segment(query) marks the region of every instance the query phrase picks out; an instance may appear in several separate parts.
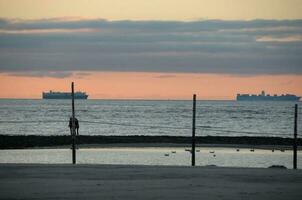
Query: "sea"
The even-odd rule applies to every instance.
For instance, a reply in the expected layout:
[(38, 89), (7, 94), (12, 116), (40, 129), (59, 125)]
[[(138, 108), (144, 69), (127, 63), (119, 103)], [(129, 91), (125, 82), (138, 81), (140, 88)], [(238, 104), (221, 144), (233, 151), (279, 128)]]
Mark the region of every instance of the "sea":
[[(192, 101), (167, 100), (75, 100), (75, 115), (80, 125), (79, 135), (113, 135), (117, 136), (138, 135), (148, 135), (191, 136), (192, 126)], [(298, 116), (301, 116), (301, 102), (248, 102), (226, 101), (196, 101), (196, 136), (256, 136), (292, 138), (294, 131), (294, 105), (298, 103)], [(69, 119), (72, 114), (71, 100), (35, 100), (13, 99), (0, 99), (0, 135), (71, 135), (68, 125)], [(176, 165), (187, 166), (191, 164), (191, 153), (184, 147), (172, 147), (168, 148), (162, 147), (142, 147), (120, 148), (116, 147), (106, 148), (83, 148), (77, 149), (77, 163), (82, 164), (157, 165)], [(204, 166), (257, 167), (265, 168), (275, 165), (281, 165), (291, 169), (293, 156), (292, 150), (272, 149), (262, 149), (205, 147), (197, 147), (196, 152), (196, 165)], [(0, 163), (41, 163), (48, 164), (72, 162), (72, 153), (69, 147), (56, 148), (0, 150)], [(302, 167), (302, 158), (301, 151), (298, 151), (298, 168)], [(298, 117), (298, 138), (301, 133), (301, 117)]]
[[(117, 136), (136, 135), (149, 135), (190, 136), (192, 125), (192, 101), (186, 100), (75, 100), (75, 116), (79, 121), (80, 127), (79, 131), (80, 135), (113, 135)], [(201, 100), (196, 102), (196, 136), (254, 136), (277, 137), (292, 138), (294, 131), (294, 106), (298, 103), (298, 135), (301, 134), (302, 126), (301, 120), (302, 106), (302, 102), (255, 102), (225, 101), (207, 101)], [(0, 134), (5, 135), (70, 135), (68, 124), (69, 119), (72, 114), (71, 100), (46, 100), (38, 99), (34, 100), (24, 99), (0, 99)]]

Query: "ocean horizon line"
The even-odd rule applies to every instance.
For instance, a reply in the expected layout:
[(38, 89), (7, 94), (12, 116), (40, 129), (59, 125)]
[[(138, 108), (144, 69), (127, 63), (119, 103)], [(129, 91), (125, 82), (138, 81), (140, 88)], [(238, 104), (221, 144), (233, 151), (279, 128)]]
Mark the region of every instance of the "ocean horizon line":
[[(107, 98), (109, 99), (103, 98), (91, 98), (87, 99), (75, 99), (78, 100), (84, 101), (91, 100), (96, 100), (113, 101), (192, 101), (192, 99), (155, 99), (151, 99), (145, 98), (147, 99), (139, 98), (120, 98), (122, 99), (116, 98)], [(11, 97), (13, 98), (0, 98), (0, 100), (44, 100), (48, 101), (49, 100), (51, 101), (56, 100), (60, 100), (64, 101), (67, 100), (71, 100), (69, 99), (52, 99), (34, 98), (15, 98)], [(236, 101), (236, 99), (195, 99), (198, 101)]]

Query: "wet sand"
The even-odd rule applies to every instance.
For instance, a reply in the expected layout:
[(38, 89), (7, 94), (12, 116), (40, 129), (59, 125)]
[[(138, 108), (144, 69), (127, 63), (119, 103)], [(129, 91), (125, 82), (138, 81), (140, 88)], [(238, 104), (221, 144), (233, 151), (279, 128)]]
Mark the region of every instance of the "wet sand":
[(231, 199), (300, 199), (302, 195), (302, 170), (239, 168), (203, 167), (154, 166), (116, 165), (44, 165), (30, 164), (26, 165), (22, 164), (0, 164), (0, 199), (132, 199)]

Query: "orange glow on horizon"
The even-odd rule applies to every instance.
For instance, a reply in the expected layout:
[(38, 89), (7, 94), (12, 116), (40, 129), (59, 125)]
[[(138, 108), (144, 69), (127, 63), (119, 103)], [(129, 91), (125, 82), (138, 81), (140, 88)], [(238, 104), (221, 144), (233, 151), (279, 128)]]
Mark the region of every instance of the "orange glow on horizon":
[(264, 89), (267, 93), (276, 94), (290, 93), (302, 96), (302, 75), (270, 75), (248, 76), (238, 76), (226, 74), (170, 73), (125, 72), (97, 72), (89, 73), (83, 76), (75, 73), (70, 77), (64, 78), (15, 76), (4, 73), (0, 74), (0, 98), (34, 98), (41, 99), (41, 92), (50, 90), (59, 91), (70, 91), (70, 83), (74, 80), (76, 91), (86, 91), (89, 95), (89, 99), (191, 99), (192, 94), (196, 93), (199, 99), (215, 99), (220, 100), (225, 99), (229, 100), (234, 99), (237, 93), (250, 93), (257, 94)]

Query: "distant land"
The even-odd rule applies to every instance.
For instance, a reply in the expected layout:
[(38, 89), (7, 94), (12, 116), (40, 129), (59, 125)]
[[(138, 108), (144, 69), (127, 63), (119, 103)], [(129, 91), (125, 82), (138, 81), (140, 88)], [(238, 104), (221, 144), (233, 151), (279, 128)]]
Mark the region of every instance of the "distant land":
[(256, 95), (254, 94), (237, 94), (237, 96), (236, 100), (239, 101), (299, 101), (301, 97), (291, 94), (283, 94), (279, 96), (275, 94), (272, 97), (270, 94), (266, 94), (265, 91), (262, 91), (261, 94)]

